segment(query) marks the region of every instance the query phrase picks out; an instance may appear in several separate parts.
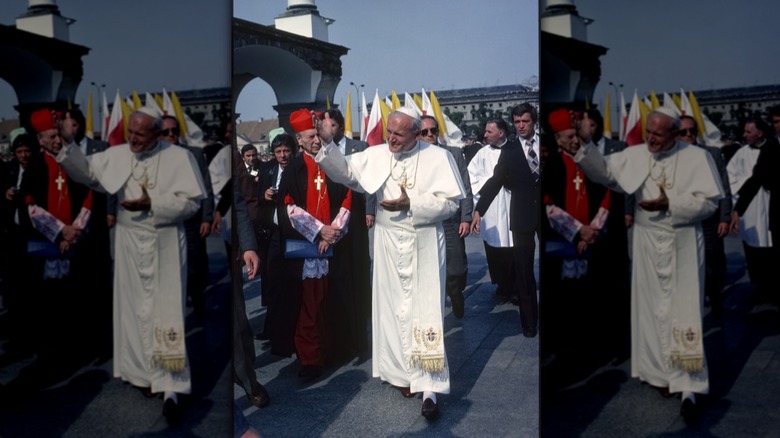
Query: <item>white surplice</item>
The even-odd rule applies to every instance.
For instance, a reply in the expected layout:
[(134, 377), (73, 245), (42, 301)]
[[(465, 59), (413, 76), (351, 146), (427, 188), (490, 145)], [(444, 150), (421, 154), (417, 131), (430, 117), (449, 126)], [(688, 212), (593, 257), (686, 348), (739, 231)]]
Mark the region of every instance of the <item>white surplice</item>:
[(650, 212), (637, 206), (633, 228), (631, 326), (631, 375), (658, 387), (668, 387), (671, 392), (689, 391), (697, 393), (707, 393), (709, 389), (708, 372), (704, 355), (701, 310), (703, 304), (704, 240), (700, 222), (716, 210), (718, 201), (724, 194), (713, 160), (707, 151), (678, 141), (672, 149), (664, 153), (651, 154), (644, 143), (604, 157), (591, 142), (575, 154), (575, 160), (590, 179), (614, 190), (636, 195), (637, 202), (658, 198), (660, 194), (659, 184), (664, 183), (670, 207), (666, 211)]
[(400, 184), (405, 173), (410, 207), (409, 211), (391, 212), (377, 206), (374, 236), (372, 322), (372, 375), (397, 386), (410, 388), (412, 392), (430, 391), (449, 394), (449, 373), (445, 352), (442, 372), (430, 372), (414, 362), (416, 344), (423, 330), (434, 328), (443, 353), (442, 317), (444, 306), (445, 272), (445, 241), (441, 222), (454, 214), (465, 193), (454, 159), (447, 150), (422, 142), (406, 153), (391, 153), (386, 144), (369, 147), (364, 151), (344, 156), (332, 142), (317, 155), (316, 160), (333, 180), (361, 192), (376, 193), (378, 202), (387, 199), (396, 199), (401, 195)]
[[(502, 187), (481, 219), (479, 236), (489, 245), (493, 247), (513, 247), (512, 233), (510, 229), (510, 219), (509, 215), (511, 199), (511, 193)], [(475, 206), (479, 199), (479, 191), (488, 179), (493, 176), (493, 172), (501, 153), (501, 148), (495, 148), (488, 145), (479, 149), (468, 165), (469, 175)]]
[[(740, 219), (739, 224), (739, 236), (748, 245), (752, 247), (771, 247), (773, 242), (769, 228), (769, 193), (764, 187), (760, 187), (758, 191)], [(746, 180), (750, 178), (758, 158), (761, 149), (743, 145), (727, 163), (727, 170), (733, 201), (736, 205), (738, 198), (738, 192)]]
[[(141, 184), (145, 181), (151, 202), (151, 210), (132, 212), (118, 205), (115, 237), (113, 321), (114, 338), (113, 355), (114, 375), (137, 386), (148, 387), (154, 392), (191, 393), (190, 372), (184, 342), (184, 312), (186, 300), (186, 237), (182, 222), (195, 213), (206, 192), (196, 161), (188, 150), (159, 141), (151, 151), (134, 154), (126, 144), (111, 147), (104, 151), (85, 157), (73, 143), (63, 148), (57, 158), (71, 178), (98, 190), (117, 195), (117, 202), (140, 198), (142, 194)], [(173, 372), (160, 364), (164, 361), (182, 369)]]

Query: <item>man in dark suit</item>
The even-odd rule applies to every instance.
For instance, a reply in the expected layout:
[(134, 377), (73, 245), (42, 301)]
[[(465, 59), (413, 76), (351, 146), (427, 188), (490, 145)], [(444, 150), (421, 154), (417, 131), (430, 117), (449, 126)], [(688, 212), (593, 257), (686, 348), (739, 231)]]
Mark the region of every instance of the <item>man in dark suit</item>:
[(261, 297), (263, 305), (267, 307), (263, 331), (255, 336), (255, 339), (265, 341), (271, 339), (274, 328), (278, 324), (276, 303), (283, 298), (284, 291), (279, 288), (277, 282), (278, 275), (269, 275), (269, 271), (280, 269), (283, 256), (280, 250), (280, 239), (278, 226), (277, 195), (283, 171), (294, 157), (298, 147), (295, 137), (282, 131), (271, 138), (271, 149), (274, 155), (274, 159), (262, 165), (258, 173), (259, 197), (257, 201), (257, 217), (255, 226), (260, 264), (258, 271), (261, 279)]
[(704, 287), (705, 295), (709, 298), (709, 302), (713, 315), (719, 320), (723, 315), (723, 298), (722, 291), (725, 283), (726, 265), (725, 249), (723, 239), (728, 233), (731, 217), (732, 203), (730, 185), (724, 157), (720, 148), (698, 144), (698, 127), (695, 118), (684, 114), (680, 119), (680, 129), (677, 137), (684, 142), (704, 148), (710, 153), (718, 171), (724, 191), (724, 196), (718, 202), (718, 209), (709, 217), (702, 221), (702, 227), (705, 243), (705, 272)]
[[(85, 275), (89, 275), (94, 287), (86, 288), (85, 293), (89, 295), (89, 299), (99, 311), (90, 313), (83, 318), (84, 321), (91, 321), (91, 328), (84, 331), (95, 337), (95, 344), (99, 358), (104, 361), (112, 356), (112, 286), (112, 256), (110, 238), (110, 231), (116, 216), (116, 197), (93, 190), (92, 211), (92, 218), (90, 222), (90, 231), (85, 237), (82, 243), (93, 259), (93, 263)], [(106, 150), (109, 146), (107, 142), (86, 137), (86, 121), (82, 112), (76, 108), (65, 111), (63, 122), (72, 125), (74, 134), (73, 140), (83, 153), (87, 156)]]
[[(332, 301), (331, 305), (342, 308), (348, 312), (352, 311), (354, 314), (345, 319), (346, 324), (337, 325), (334, 329), (336, 333), (343, 332), (343, 337), (347, 342), (338, 346), (340, 351), (336, 351), (337, 355), (348, 357), (354, 353), (362, 353), (368, 350), (368, 333), (367, 324), (370, 320), (371, 310), (371, 263), (369, 243), (369, 229), (373, 227), (376, 213), (376, 195), (352, 191), (352, 216), (350, 222), (348, 239), (351, 243), (352, 249), (352, 261), (351, 266), (347, 267), (352, 278), (353, 292), (352, 297), (343, 297), (346, 302)], [(365, 142), (345, 137), (344, 125), (346, 121), (340, 111), (332, 109), (325, 112), (329, 115), (333, 129), (333, 141), (341, 150), (344, 155), (348, 155), (365, 150), (369, 145)]]
[[(611, 341), (606, 338), (601, 345), (605, 348), (614, 346), (619, 354), (627, 354), (630, 347), (629, 335), (630, 331), (630, 262), (628, 244), (628, 225), (633, 218), (634, 201), (632, 196), (610, 190), (609, 215), (606, 224), (606, 231), (601, 239), (600, 245), (593, 247), (592, 267), (593, 279), (611, 279), (605, 286), (604, 293), (589, 301), (592, 308), (603, 316), (594, 320), (598, 324), (602, 324), (600, 331), (607, 337), (613, 337)], [(601, 113), (596, 109), (587, 109), (577, 121), (579, 127), (588, 124), (591, 129), (593, 143), (599, 150), (605, 156), (621, 151), (627, 147), (625, 142), (611, 139), (604, 135), (604, 123)], [(582, 145), (583, 140), (581, 128), (578, 133)]]
[(511, 191), (510, 212), (510, 226), (514, 244), (513, 249), (516, 275), (515, 281), (519, 296), (521, 321), (524, 337), (535, 337), (538, 329), (538, 308), (536, 286), (534, 271), (535, 236), (539, 237), (540, 209), (540, 181), (538, 153), (525, 153), (523, 145), (516, 141), (512, 141), (503, 147), (492, 177), (486, 181), (479, 193), (480, 197), (473, 215), (471, 231), (479, 234), (480, 219), (502, 186)]
[(162, 126), (160, 139), (168, 143), (185, 148), (194, 156), (199, 168), (206, 190), (206, 198), (201, 201), (198, 211), (191, 217), (184, 221), (187, 243), (187, 294), (190, 298), (198, 324), (202, 323), (205, 316), (205, 292), (208, 282), (209, 263), (206, 245), (206, 239), (210, 233), (214, 215), (215, 206), (210, 174), (203, 150), (199, 147), (182, 144), (180, 135), (181, 133), (178, 120), (173, 116), (167, 115), (162, 117)]
[(10, 347), (19, 352), (29, 352), (34, 340), (31, 336), (34, 328), (37, 324), (35, 298), (29, 291), (37, 290), (35, 286), (38, 282), (33, 282), (32, 267), (26, 256), (27, 242), (19, 222), (20, 215), (26, 215), (25, 193), (22, 189), (22, 178), (32, 162), (40, 159), (37, 153), (40, 147), (34, 135), (28, 134), (23, 127), (11, 132), (11, 151), (14, 157), (8, 163), (0, 161), (0, 191), (3, 195), (0, 199), (0, 276), (2, 283), (3, 306), (6, 310), (8, 323), (6, 335), (11, 339)]
[(467, 196), (459, 201), (459, 209), (452, 217), (442, 223), (444, 228), (446, 251), (446, 291), (452, 302), (452, 313), (457, 318), (462, 318), (464, 314), (464, 297), (463, 292), (466, 286), (467, 272), (468, 267), (465, 248), (465, 237), (470, 233), (470, 224), (472, 220), (473, 200), (467, 165), (461, 148), (439, 144), (439, 126), (434, 116), (424, 115), (421, 119), (421, 140), (447, 149), (455, 159)]
[[(769, 230), (774, 236), (780, 233), (780, 187), (780, 172), (778, 172), (778, 164), (780, 164), (780, 144), (775, 136), (766, 140), (760, 148), (759, 154), (751, 176), (745, 181), (735, 196), (737, 200), (732, 213), (731, 228), (732, 233), (739, 233), (739, 218), (744, 214), (753, 199), (761, 187), (770, 192), (769, 202), (768, 225)], [(773, 241), (768, 253), (767, 259), (774, 261), (780, 259), (780, 245)], [(763, 291), (759, 290), (763, 293), (770, 293), (769, 300), (780, 305), (780, 297), (776, 291)]]
[[(256, 355), (252, 330), (247, 317), (243, 289), (243, 279), (241, 265), (238, 261), (239, 257), (247, 268), (247, 279), (252, 280), (258, 272), (259, 260), (257, 252), (258, 247), (255, 235), (255, 230), (248, 212), (246, 200), (240, 189), (240, 184), (233, 182), (232, 187), (233, 209), (232, 222), (234, 231), (233, 236), (238, 241), (233, 246), (236, 250), (236, 257), (231, 256), (232, 299), (233, 315), (232, 329), (233, 333), (233, 359), (234, 381), (245, 390), (248, 400), (257, 407), (261, 408), (267, 406), (270, 402), (269, 394), (263, 385), (258, 382), (254, 367)], [(233, 178), (238, 178), (239, 174), (235, 172)], [(241, 163), (235, 163), (242, 167)]]

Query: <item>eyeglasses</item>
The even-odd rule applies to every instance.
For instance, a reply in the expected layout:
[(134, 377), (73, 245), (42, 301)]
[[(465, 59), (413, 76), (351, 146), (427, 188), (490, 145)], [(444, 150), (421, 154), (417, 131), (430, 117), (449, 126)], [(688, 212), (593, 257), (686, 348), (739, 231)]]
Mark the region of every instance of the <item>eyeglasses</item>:
[(161, 135), (169, 136), (177, 136), (181, 133), (179, 128), (169, 128), (167, 129), (162, 129), (161, 131)]
[(698, 134), (698, 130), (695, 128), (687, 128), (685, 129), (681, 129), (680, 128), (679, 133), (681, 136), (692, 135), (690, 136), (695, 136)]
[(423, 136), (428, 136), (430, 131), (430, 135), (438, 135), (439, 131), (439, 129), (435, 127), (431, 128), (423, 129), (420, 131), (422, 137)]

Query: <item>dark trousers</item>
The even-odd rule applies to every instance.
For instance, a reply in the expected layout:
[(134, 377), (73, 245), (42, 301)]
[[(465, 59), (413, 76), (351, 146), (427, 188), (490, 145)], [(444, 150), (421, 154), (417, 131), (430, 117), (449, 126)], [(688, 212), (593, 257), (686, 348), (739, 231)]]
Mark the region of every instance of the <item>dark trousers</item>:
[[(507, 296), (511, 295), (515, 278), (514, 251), (513, 247), (492, 247), (483, 241), (489, 271), (492, 283), (497, 285), (497, 293)], [(533, 264), (533, 255), (531, 255), (532, 259), (531, 263)]]
[(523, 328), (535, 330), (538, 325), (538, 304), (536, 280), (534, 274), (534, 259), (535, 247), (534, 232), (513, 232), (514, 245), (512, 249), (513, 253), (515, 277), (515, 289), (519, 299), (521, 322)]
[(449, 297), (465, 290), (468, 267), (465, 248), (465, 240), (458, 235), (458, 228), (460, 223), (458, 218), (452, 218), (443, 221), (443, 225), (445, 236), (446, 262), (446, 291)]
[(772, 271), (773, 267), (772, 262), (776, 260), (773, 256), (777, 253), (773, 251), (773, 247), (755, 247), (747, 245), (743, 240), (743, 245), (749, 277), (751, 282), (756, 286), (760, 294), (764, 294), (766, 298), (770, 298), (770, 292), (773, 296), (778, 294), (769, 291), (772, 282)]

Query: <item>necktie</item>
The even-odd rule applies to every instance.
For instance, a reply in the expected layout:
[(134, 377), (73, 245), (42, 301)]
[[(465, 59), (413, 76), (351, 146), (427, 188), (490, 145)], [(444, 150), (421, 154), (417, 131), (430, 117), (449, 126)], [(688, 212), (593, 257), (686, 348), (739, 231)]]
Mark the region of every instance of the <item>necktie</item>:
[(537, 158), (537, 154), (535, 152), (533, 148), (533, 139), (526, 141), (526, 145), (528, 149), (527, 154), (527, 158), (529, 166), (535, 179), (538, 180), (539, 176), (539, 163)]

